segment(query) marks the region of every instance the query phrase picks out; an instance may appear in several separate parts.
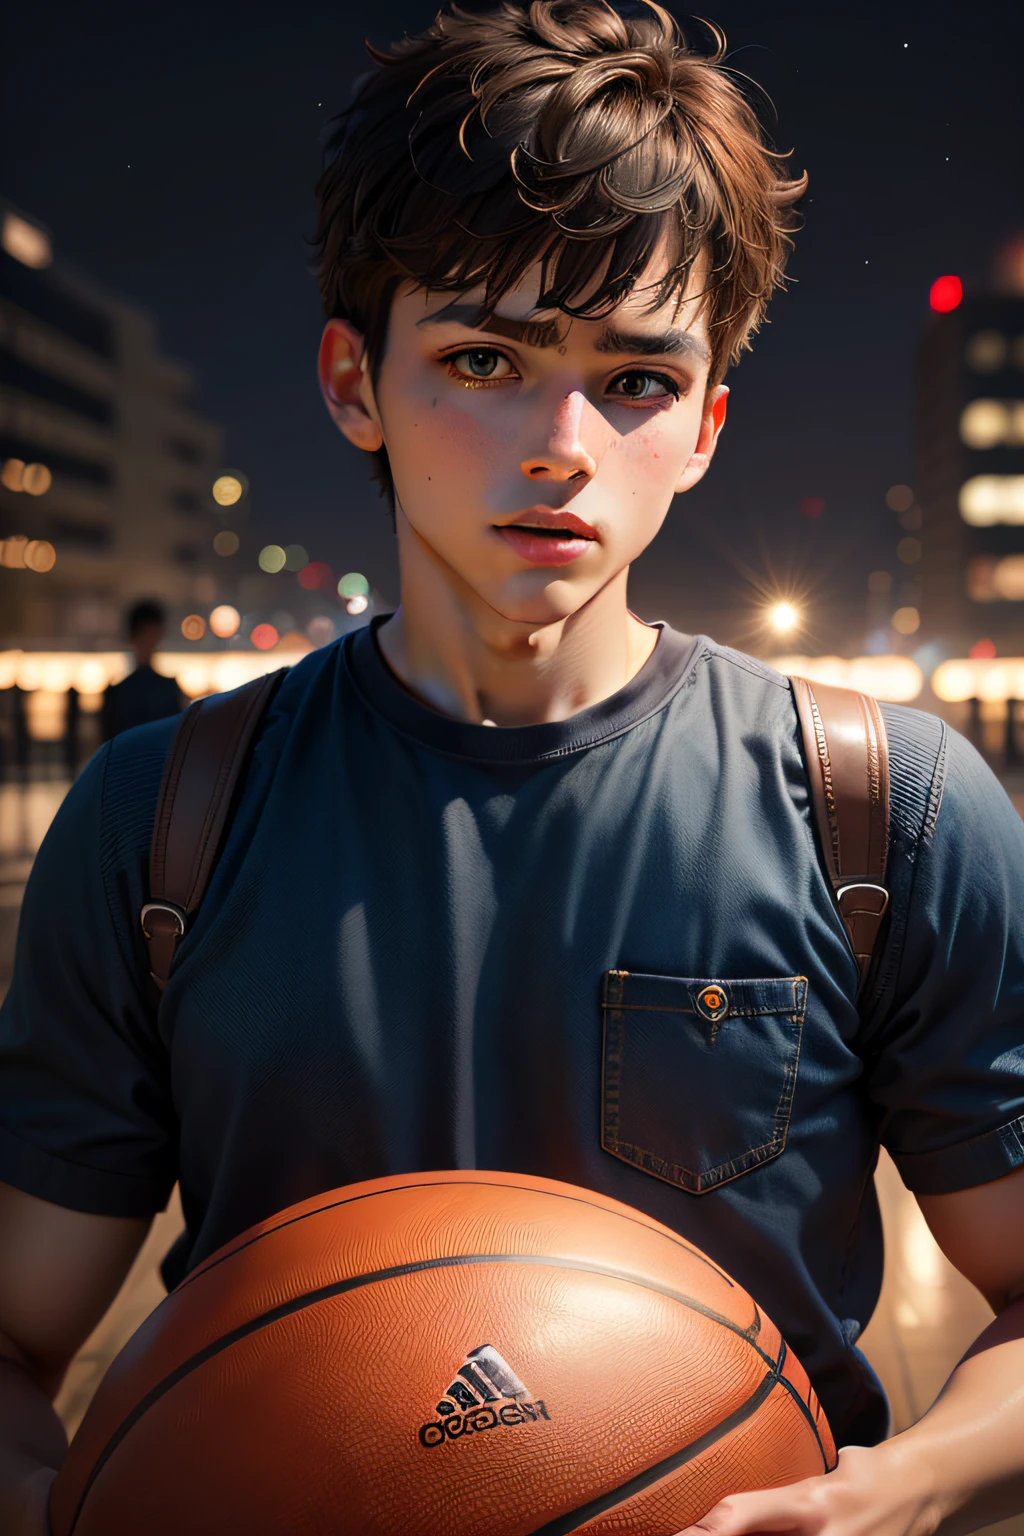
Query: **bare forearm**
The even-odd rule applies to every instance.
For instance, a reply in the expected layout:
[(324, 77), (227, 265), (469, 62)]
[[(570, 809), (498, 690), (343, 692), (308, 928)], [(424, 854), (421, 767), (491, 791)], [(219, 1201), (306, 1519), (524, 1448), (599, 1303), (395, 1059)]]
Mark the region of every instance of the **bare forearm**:
[(0, 1530), (10, 1536), (43, 1536), (46, 1531), (46, 1501), (49, 1485), (67, 1450), (67, 1441), (62, 1424), (46, 1394), (22, 1367), (7, 1359), (0, 1359)]
[(908, 1477), (929, 1486), (941, 1536), (957, 1536), (1024, 1510), (1024, 1298), (1005, 1310), (985, 1331), (952, 1374), (938, 1400), (919, 1423), (881, 1448), (905, 1466)]

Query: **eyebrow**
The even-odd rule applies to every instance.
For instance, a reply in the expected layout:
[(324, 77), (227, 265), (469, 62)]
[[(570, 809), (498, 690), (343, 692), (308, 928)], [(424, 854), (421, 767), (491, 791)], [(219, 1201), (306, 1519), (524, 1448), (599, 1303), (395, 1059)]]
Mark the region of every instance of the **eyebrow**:
[[(482, 329), (526, 345), (544, 348), (557, 344), (565, 338), (566, 330), (561, 320), (535, 321), (517, 320), (489, 314), (484, 306), (456, 300), (417, 322), (417, 328), (434, 324), (457, 323), (471, 329)], [(710, 350), (700, 338), (681, 328), (672, 328), (660, 333), (628, 332), (612, 327), (604, 327), (594, 350), (607, 354), (651, 356), (662, 355), (691, 357), (705, 363), (710, 361)]]

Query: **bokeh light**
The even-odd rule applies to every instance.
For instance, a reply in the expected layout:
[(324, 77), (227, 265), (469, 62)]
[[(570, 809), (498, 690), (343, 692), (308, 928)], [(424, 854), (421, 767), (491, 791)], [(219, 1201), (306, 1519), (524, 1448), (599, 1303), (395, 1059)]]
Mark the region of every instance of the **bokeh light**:
[(4, 212), (0, 226), (0, 244), (4, 250), (22, 264), (37, 270), (45, 269), (52, 262), (52, 249), (50, 240), (44, 230), (9, 210)]
[(24, 554), (24, 561), (26, 568), (40, 574), (46, 573), (54, 567), (57, 557), (53, 544), (45, 540), (31, 540), (25, 545)]
[(309, 562), (309, 557), (305, 548), (298, 544), (291, 544), (285, 547), (285, 555), (284, 568), (290, 572), (300, 572)]
[(948, 313), (958, 307), (962, 300), (963, 292), (961, 279), (954, 275), (945, 275), (938, 278), (932, 283), (929, 293), (929, 303), (932, 310), (938, 313)]
[(1024, 554), (1007, 555), (996, 561), (992, 576), (995, 597), (1009, 601), (1024, 601)]
[(995, 643), (988, 637), (977, 640), (970, 648), (968, 653), (969, 659), (994, 659), (997, 653)]
[(181, 634), (186, 640), (195, 642), (202, 639), (206, 631), (206, 622), (200, 615), (190, 614), (181, 622)]
[(306, 625), (306, 635), (315, 647), (319, 647), (329, 643), (336, 638), (336, 630), (334, 622), (328, 615), (317, 615)]
[(772, 606), (768, 614), (768, 622), (773, 631), (779, 634), (789, 634), (799, 627), (801, 617), (797, 608), (791, 602), (781, 602)]
[(0, 541), (0, 565), (10, 569), (25, 569), (25, 554), (29, 541), (25, 535), (14, 535)]
[(1014, 525), (1024, 523), (1024, 475), (978, 475), (970, 478), (962, 485), (959, 494), (959, 510), (964, 521), (973, 526), (985, 527), (1000, 524)]
[(348, 599), (345, 607), (350, 615), (356, 616), (366, 611), (369, 605), (369, 600), (367, 596), (363, 594), (357, 594)]
[(920, 560), (922, 553), (922, 544), (917, 538), (909, 536), (899, 541), (896, 552), (899, 560), (905, 564), (914, 564)]
[(998, 371), (1005, 363), (1008, 352), (1007, 338), (997, 330), (988, 329), (976, 333), (969, 339), (966, 349), (966, 360), (969, 367), (976, 372), (987, 373)]
[(275, 544), (270, 544), (262, 548), (258, 557), (258, 564), (263, 571), (274, 575), (284, 569), (286, 561), (286, 554), (284, 548)]
[(25, 462), (13, 457), (7, 459), (0, 470), (0, 485), (13, 492), (20, 492), (23, 488), (23, 479), (25, 468)]
[(22, 487), (24, 491), (33, 496), (41, 496), (49, 490), (52, 484), (52, 473), (46, 465), (41, 463), (28, 463), (24, 470), (22, 480)]
[(812, 519), (820, 518), (826, 510), (826, 503), (824, 498), (818, 497), (804, 497), (800, 504), (800, 509), (803, 516)]
[(210, 613), (209, 626), (213, 634), (219, 638), (228, 639), (238, 631), (241, 620), (237, 609), (230, 605), (219, 605)]
[(333, 584), (333, 573), (329, 565), (321, 561), (312, 561), (298, 572), (297, 579), (300, 586), (304, 589), (309, 591), (327, 589)]
[(912, 658), (890, 654), (878, 653), (848, 660), (835, 656), (784, 655), (770, 658), (769, 664), (785, 674), (804, 677), (813, 682), (851, 688), (887, 701), (907, 703), (916, 698), (923, 688), (924, 678), (921, 668)]
[(898, 513), (908, 510), (912, 505), (914, 498), (913, 489), (908, 485), (902, 483), (893, 485), (887, 490), (885, 500), (890, 509)]
[(351, 572), (342, 576), (338, 583), (338, 592), (341, 597), (346, 599), (369, 596), (370, 587), (367, 579), (361, 573)]
[(871, 573), (868, 578), (868, 588), (872, 593), (881, 594), (888, 594), (892, 587), (892, 576), (890, 572), (882, 570), (878, 570)]
[(213, 544), (214, 551), (220, 556), (225, 557), (231, 556), (238, 552), (240, 544), (239, 536), (235, 532), (228, 530), (222, 530), (214, 537)]
[(224, 473), (214, 481), (212, 488), (212, 494), (215, 501), (220, 507), (230, 507), (240, 501), (244, 493), (244, 487), (238, 475), (234, 473)]
[(270, 623), (260, 623), (255, 626), (250, 637), (252, 644), (259, 650), (267, 651), (277, 645), (279, 637), (277, 629)]
[(920, 626), (920, 615), (918, 609), (912, 606), (904, 606), (897, 609), (891, 619), (892, 628), (899, 634), (908, 635), (915, 633)]

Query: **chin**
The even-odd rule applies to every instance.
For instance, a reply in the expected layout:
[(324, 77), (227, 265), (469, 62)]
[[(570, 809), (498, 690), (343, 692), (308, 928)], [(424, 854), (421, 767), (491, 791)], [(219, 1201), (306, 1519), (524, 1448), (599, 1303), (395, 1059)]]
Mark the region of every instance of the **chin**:
[(588, 591), (580, 591), (568, 582), (556, 581), (540, 591), (524, 594), (500, 590), (492, 595), (485, 592), (478, 593), (493, 611), (508, 622), (527, 624), (539, 627), (564, 621), (585, 605), (592, 594)]

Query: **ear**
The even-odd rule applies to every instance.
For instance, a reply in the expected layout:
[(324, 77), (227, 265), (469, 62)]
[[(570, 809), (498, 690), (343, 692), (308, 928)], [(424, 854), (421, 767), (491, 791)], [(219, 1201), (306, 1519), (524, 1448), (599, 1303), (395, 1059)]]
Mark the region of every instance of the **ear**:
[(719, 436), (726, 418), (728, 387), (720, 384), (706, 390), (699, 434), (696, 446), (681, 474), (675, 488), (676, 495), (689, 490), (703, 477), (713, 457)]
[(349, 322), (335, 318), (326, 323), (319, 350), (318, 370), (321, 389), (329, 414), (350, 442), (369, 453), (383, 447), (383, 434), (367, 366), (363, 337)]

